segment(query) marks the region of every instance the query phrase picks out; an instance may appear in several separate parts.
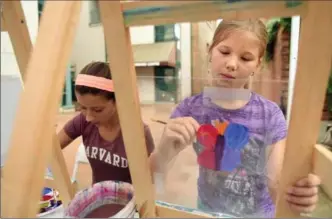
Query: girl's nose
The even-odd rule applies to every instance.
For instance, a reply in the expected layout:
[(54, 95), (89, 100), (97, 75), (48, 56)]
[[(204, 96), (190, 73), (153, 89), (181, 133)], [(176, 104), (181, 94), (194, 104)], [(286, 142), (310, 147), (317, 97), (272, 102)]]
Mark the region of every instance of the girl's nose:
[(235, 66), (227, 65), (227, 67), (226, 67), (228, 71), (234, 71), (235, 70)]
[(237, 63), (236, 58), (231, 58), (227, 61), (226, 65), (226, 69), (229, 71), (235, 71), (237, 68)]

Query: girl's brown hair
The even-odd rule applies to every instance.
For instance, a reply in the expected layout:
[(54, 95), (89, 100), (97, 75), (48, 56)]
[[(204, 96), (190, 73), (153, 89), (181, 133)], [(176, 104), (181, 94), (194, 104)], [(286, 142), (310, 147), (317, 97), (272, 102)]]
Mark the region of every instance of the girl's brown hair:
[[(83, 74), (90, 75), (98, 77), (101, 77), (112, 80), (111, 71), (108, 63), (104, 62), (96, 61), (98, 62), (92, 62), (88, 64), (81, 70), (79, 74)], [(115, 101), (115, 96), (114, 92), (104, 91), (106, 90), (101, 90), (97, 88), (95, 88), (79, 85), (75, 85), (75, 91), (82, 95), (89, 94), (96, 95), (100, 95), (106, 98), (106, 99)]]
[(268, 35), (265, 24), (260, 20), (258, 19), (249, 19), (247, 20), (237, 20), (229, 21), (225, 20), (221, 21), (216, 29), (216, 30), (213, 37), (211, 46), (209, 48), (209, 53), (211, 53), (212, 49), (217, 45), (223, 40), (228, 37), (231, 32), (233, 31), (240, 30), (249, 31), (255, 34), (260, 42), (261, 47), (260, 50), (260, 59), (264, 56), (268, 39)]

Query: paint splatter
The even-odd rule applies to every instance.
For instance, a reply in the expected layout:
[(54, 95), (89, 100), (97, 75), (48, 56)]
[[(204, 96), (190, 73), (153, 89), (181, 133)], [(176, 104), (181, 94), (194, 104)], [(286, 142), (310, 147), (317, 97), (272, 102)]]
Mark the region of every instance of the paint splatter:
[(248, 143), (249, 139), (249, 135), (248, 128), (242, 125), (234, 123), (230, 123), (224, 133), (225, 139), (225, 146), (229, 148), (231, 148), (235, 150), (239, 150), (241, 149)]
[(222, 171), (231, 172), (235, 170), (241, 163), (241, 151), (239, 150), (233, 150), (232, 148), (226, 147), (225, 147), (223, 152), (223, 156), (221, 160), (220, 161), (220, 170)]
[(220, 135), (224, 135), (224, 133), (229, 124), (228, 122), (222, 122), (216, 121), (216, 124), (215, 124), (217, 131), (218, 129), (218, 134)]
[(211, 169), (218, 171), (233, 172), (241, 163), (241, 153), (243, 148), (248, 144), (249, 140), (249, 132), (248, 128), (242, 125), (234, 123), (223, 122), (215, 121), (215, 128), (213, 125), (205, 124), (200, 127), (197, 133), (197, 140), (198, 142), (194, 144), (194, 148), (198, 156), (197, 160), (200, 165), (206, 168)]
[(205, 149), (210, 151), (214, 151), (215, 146), (218, 134), (218, 133), (217, 129), (213, 126), (208, 124), (200, 126), (200, 127), (197, 133), (197, 141), (202, 144), (205, 148)]

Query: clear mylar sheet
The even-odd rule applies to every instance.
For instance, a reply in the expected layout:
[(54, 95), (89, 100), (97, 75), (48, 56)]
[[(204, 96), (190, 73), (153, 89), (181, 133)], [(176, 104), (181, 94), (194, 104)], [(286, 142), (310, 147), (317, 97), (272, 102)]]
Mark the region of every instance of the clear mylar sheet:
[[(183, 117), (191, 117), (199, 123), (194, 142), (186, 147), (170, 162), (163, 180), (156, 181), (158, 201), (167, 206), (172, 205), (197, 212), (206, 212), (218, 217), (274, 217), (275, 209), (274, 198), (271, 194), (271, 189), (275, 188), (277, 182), (275, 176), (274, 158), (279, 142), (286, 137), (286, 118), (280, 105), (259, 94), (247, 88), (232, 88), (212, 86), (203, 86), (201, 92), (184, 98), (171, 108), (167, 117), (165, 112), (160, 105), (155, 107), (154, 117), (159, 117), (158, 135), (155, 128), (153, 132), (157, 147), (163, 133), (163, 129), (173, 120)], [(163, 119), (164, 125), (159, 121)]]

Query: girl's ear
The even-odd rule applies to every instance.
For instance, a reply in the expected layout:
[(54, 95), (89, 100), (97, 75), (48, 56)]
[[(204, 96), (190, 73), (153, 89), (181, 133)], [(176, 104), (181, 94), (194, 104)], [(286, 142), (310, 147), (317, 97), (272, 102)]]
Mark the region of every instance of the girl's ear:
[(260, 68), (261, 67), (263, 62), (263, 58), (261, 58), (258, 60), (257, 67), (258, 68)]
[(263, 58), (261, 58), (258, 60), (257, 67), (257, 72), (260, 72), (264, 67), (264, 65), (265, 63)]

